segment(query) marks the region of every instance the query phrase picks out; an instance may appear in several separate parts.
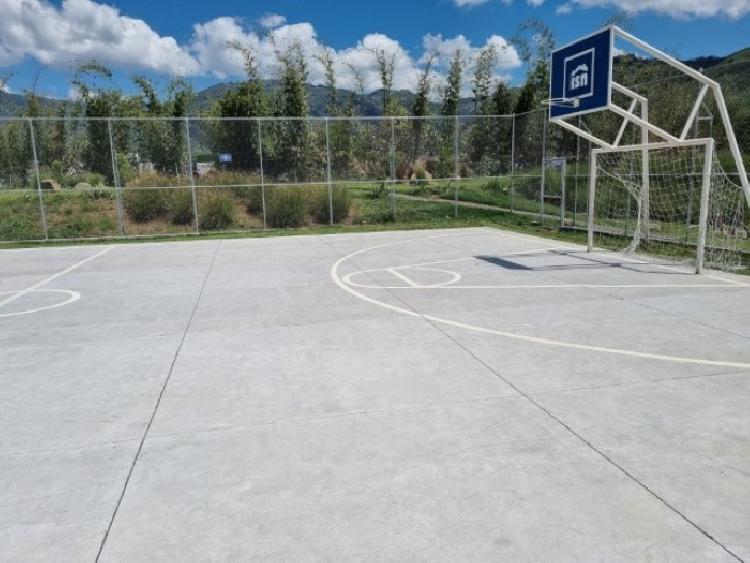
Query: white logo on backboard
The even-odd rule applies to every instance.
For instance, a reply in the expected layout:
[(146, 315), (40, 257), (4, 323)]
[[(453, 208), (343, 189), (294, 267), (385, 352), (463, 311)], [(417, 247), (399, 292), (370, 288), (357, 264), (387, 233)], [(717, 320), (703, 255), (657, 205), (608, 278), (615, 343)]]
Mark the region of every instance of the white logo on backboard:
[(570, 76), (569, 90), (577, 90), (581, 88), (587, 87), (589, 84), (589, 68), (587, 64), (581, 64), (575, 68), (572, 72)]

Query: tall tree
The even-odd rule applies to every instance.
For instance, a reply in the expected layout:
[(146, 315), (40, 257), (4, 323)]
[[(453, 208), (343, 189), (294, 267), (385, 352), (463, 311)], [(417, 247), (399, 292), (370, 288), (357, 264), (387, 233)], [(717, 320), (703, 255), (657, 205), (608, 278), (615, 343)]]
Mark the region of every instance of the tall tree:
[[(295, 41), (283, 52), (277, 52), (277, 57), (280, 64), (280, 86), (278, 111), (280, 116), (289, 117), (307, 117), (309, 113), (308, 93), (306, 84), (308, 75), (307, 65), (301, 43)], [(277, 170), (291, 174), (295, 181), (301, 181), (307, 174), (310, 162), (312, 143), (310, 128), (307, 120), (290, 120), (282, 124), (280, 135), (280, 143), (276, 165)]]
[[(350, 62), (345, 63), (351, 73), (355, 83), (356, 88), (356, 92), (359, 96), (359, 114), (365, 114), (365, 81), (364, 74), (361, 68)], [(350, 105), (354, 107), (354, 98), (355, 94), (353, 90), (352, 95), (352, 100), (350, 100)]]
[(413, 139), (411, 155), (413, 160), (417, 157), (420, 151), (420, 147), (425, 126), (425, 119), (420, 119), (428, 114), (429, 106), (429, 98), (431, 90), (431, 76), (430, 74), (435, 55), (430, 53), (426, 59), (425, 65), (419, 77), (411, 114), (418, 118), (412, 121), (412, 127)]
[(377, 48), (371, 50), (375, 57), (381, 84), (383, 105), (383, 115), (391, 115), (394, 109), (392, 102), (392, 91), (395, 68), (396, 60), (396, 53), (388, 52), (382, 48)]
[(489, 44), (480, 51), (476, 59), (474, 66), (474, 73), (472, 85), (472, 90), (474, 101), (474, 112), (481, 114), (488, 114), (490, 105), (489, 103), (492, 86), (493, 73), (497, 58), (497, 50), (493, 44)]
[[(260, 117), (268, 114), (268, 103), (258, 69), (256, 55), (250, 46), (237, 41), (230, 41), (226, 44), (228, 49), (241, 56), (246, 78), (236, 87), (226, 92), (217, 102), (215, 113), (220, 117), (228, 118), (235, 117)], [(254, 132), (253, 127), (245, 122), (222, 121), (212, 124), (210, 136), (215, 153), (232, 153), (232, 168), (253, 170), (259, 166), (259, 152), (257, 131)], [(187, 101), (183, 94), (175, 95), (175, 104), (174, 111), (187, 110)]]
[[(83, 109), (83, 115), (87, 118), (95, 118), (110, 117), (118, 113), (123, 100), (120, 92), (107, 87), (112, 78), (112, 71), (106, 66), (92, 59), (92, 61), (79, 63), (74, 66), (73, 85), (77, 88)], [(86, 123), (87, 135), (87, 142), (82, 155), (85, 166), (90, 170), (104, 175), (109, 183), (113, 182), (112, 162), (110, 153), (101, 149), (110, 146), (108, 126), (106, 122), (98, 119), (87, 119)], [(118, 146), (125, 143), (114, 140)], [(122, 129), (118, 129), (121, 135)]]
[(318, 54), (315, 55), (316, 60), (322, 65), (325, 77), (327, 97), (328, 97), (326, 110), (329, 115), (336, 115), (338, 112), (337, 87), (335, 68), (335, 61), (331, 50), (327, 47), (323, 46)]
[(442, 115), (456, 115), (458, 111), (458, 107), (461, 95), (462, 80), (464, 63), (461, 50), (457, 49), (454, 54), (446, 77), (446, 83), (443, 94)]

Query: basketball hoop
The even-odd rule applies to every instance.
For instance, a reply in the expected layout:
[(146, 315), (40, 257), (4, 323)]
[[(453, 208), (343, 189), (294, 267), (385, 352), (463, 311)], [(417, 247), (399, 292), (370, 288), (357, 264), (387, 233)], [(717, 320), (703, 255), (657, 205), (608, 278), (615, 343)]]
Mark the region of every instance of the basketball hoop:
[(542, 101), (542, 104), (549, 107), (576, 108), (580, 107), (580, 99), (576, 98), (551, 98)]

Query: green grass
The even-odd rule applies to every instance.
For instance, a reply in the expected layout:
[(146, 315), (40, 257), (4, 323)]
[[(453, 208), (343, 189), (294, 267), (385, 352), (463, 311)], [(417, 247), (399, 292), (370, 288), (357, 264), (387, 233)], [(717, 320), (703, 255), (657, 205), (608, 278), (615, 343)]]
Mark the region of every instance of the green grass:
[[(528, 214), (503, 211), (505, 200), (493, 197), (493, 190), (503, 190), (503, 184), (486, 187), (486, 182), (472, 180), (461, 184), (459, 200), (498, 206), (494, 209), (459, 205), (457, 215), (453, 200), (454, 187), (447, 183), (425, 186), (365, 184), (337, 188), (336, 198), (350, 205), (346, 222), (340, 209), (336, 216), (343, 221), (332, 227), (328, 225), (327, 215), (321, 212), (308, 214), (297, 228), (277, 228), (261, 229), (262, 219), (250, 214), (245, 222), (236, 218), (242, 213), (247, 213), (247, 205), (243, 198), (228, 189), (224, 192), (223, 204), (217, 212), (221, 220), (209, 226), (216, 231), (197, 234), (173, 230), (167, 221), (154, 226), (154, 230), (127, 231), (137, 236), (117, 238), (114, 199), (108, 195), (96, 196), (83, 192), (47, 195), (48, 220), (50, 225), (50, 238), (71, 239), (66, 241), (37, 241), (43, 237), (40, 225), (38, 200), (35, 193), (0, 194), (0, 240), (0, 247), (17, 247), (75, 243), (76, 239), (99, 238), (108, 243), (141, 240), (187, 240), (195, 238), (249, 238), (286, 235), (361, 232), (434, 228), (493, 227), (585, 245), (586, 234), (581, 223), (578, 229), (559, 229), (557, 223), (551, 219), (543, 225), (539, 224), (538, 205), (530, 207)], [(693, 252), (678, 244), (655, 244), (642, 250), (661, 256), (678, 259)], [(597, 246), (614, 249), (623, 248), (630, 241), (625, 236), (597, 237)], [(327, 192), (322, 187), (315, 198), (321, 208), (327, 203)], [(232, 212), (224, 199), (235, 197), (234, 221), (229, 221)], [(393, 193), (400, 195), (417, 195), (421, 200), (395, 197), (395, 214)], [(546, 211), (554, 215), (559, 212), (559, 206)], [(742, 272), (750, 274), (750, 263)], [(271, 196), (274, 188), (269, 188), (267, 196)], [(13, 240), (27, 240), (20, 243)]]

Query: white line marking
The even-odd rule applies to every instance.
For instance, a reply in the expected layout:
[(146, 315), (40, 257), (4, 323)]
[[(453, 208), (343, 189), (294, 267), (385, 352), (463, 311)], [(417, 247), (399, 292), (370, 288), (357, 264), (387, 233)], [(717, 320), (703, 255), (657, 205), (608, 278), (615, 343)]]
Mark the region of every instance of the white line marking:
[(387, 268), (388, 273), (389, 272), (393, 275), (397, 277), (414, 288), (420, 287), (418, 285), (414, 283), (411, 279), (404, 275), (398, 272), (396, 269), (392, 268)]
[[(0, 314), (0, 318), (20, 316), (39, 312), (64, 306), (80, 300), (81, 294), (77, 291), (58, 289), (38, 289), (31, 292), (32, 293), (40, 293), (44, 292), (57, 293), (64, 293), (69, 295), (68, 299), (59, 303), (12, 313)], [(13, 291), (5, 291), (0, 293), (0, 295), (11, 294), (17, 293)]]
[(0, 302), (0, 308), (20, 298), (28, 293), (36, 290), (56, 279), (78, 268), (88, 262), (97, 258), (110, 251), (115, 246), (110, 246), (103, 249), (95, 254), (76, 263), (62, 271), (54, 274), (35, 284), (17, 292)]
[(337, 286), (364, 301), (407, 316), (421, 318), (442, 324), (480, 333), (489, 334), (506, 338), (550, 346), (620, 355), (646, 359), (687, 364), (703, 365), (736, 368), (743, 370), (750, 369), (750, 363), (721, 361), (676, 356), (631, 350), (579, 344), (545, 338), (531, 336), (485, 328), (417, 312), (383, 302), (367, 296), (344, 283), (338, 273), (339, 267), (345, 262), (358, 255), (374, 250), (395, 245), (422, 240), (447, 237), (452, 235), (446, 234), (384, 243), (359, 250), (342, 257), (333, 264), (330, 271), (331, 278)]
[[(493, 290), (562, 289), (669, 289), (695, 288), (699, 289), (714, 288), (735, 289), (741, 287), (750, 287), (746, 285), (731, 285), (726, 283), (716, 284), (635, 284), (620, 285), (588, 284), (557, 284), (535, 285), (455, 285), (450, 283), (421, 286), (387, 286), (360, 284), (350, 280), (351, 273), (343, 278), (344, 282), (351, 286), (372, 289), (444, 289)], [(360, 274), (360, 271), (353, 274)]]

